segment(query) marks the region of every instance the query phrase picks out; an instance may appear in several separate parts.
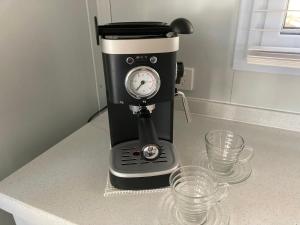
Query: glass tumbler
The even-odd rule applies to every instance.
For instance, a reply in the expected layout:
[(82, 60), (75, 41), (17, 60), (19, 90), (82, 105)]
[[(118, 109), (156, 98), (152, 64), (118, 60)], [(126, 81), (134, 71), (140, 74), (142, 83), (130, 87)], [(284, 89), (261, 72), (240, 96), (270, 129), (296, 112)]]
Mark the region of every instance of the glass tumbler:
[(199, 166), (182, 166), (175, 170), (170, 176), (170, 182), (177, 212), (178, 219), (185, 224), (196, 224), (198, 225), (205, 224), (207, 220), (210, 208), (214, 206), (219, 202), (225, 197), (227, 196), (229, 184), (225, 183), (218, 183), (217, 178), (212, 172), (206, 169)]
[[(206, 147), (208, 159), (209, 166), (213, 171), (219, 175), (226, 176), (232, 174), (233, 172), (234, 165), (238, 162), (244, 163), (250, 160), (254, 154), (253, 149), (249, 147), (245, 148), (245, 142), (243, 138), (239, 135), (227, 130), (213, 130), (208, 132), (205, 136)], [(241, 156), (242, 151), (245, 153), (243, 159)]]

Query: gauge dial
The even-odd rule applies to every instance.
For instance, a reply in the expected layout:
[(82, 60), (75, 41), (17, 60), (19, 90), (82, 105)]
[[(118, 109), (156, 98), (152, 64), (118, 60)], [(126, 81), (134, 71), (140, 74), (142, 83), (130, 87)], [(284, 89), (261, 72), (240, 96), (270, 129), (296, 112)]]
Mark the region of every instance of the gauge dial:
[(138, 66), (140, 67), (136, 67), (129, 71), (126, 77), (125, 82), (125, 86), (128, 93), (133, 97), (137, 99), (147, 98), (148, 99), (154, 96), (158, 91), (160, 87), (160, 78), (158, 73), (153, 69), (149, 67), (145, 66)]

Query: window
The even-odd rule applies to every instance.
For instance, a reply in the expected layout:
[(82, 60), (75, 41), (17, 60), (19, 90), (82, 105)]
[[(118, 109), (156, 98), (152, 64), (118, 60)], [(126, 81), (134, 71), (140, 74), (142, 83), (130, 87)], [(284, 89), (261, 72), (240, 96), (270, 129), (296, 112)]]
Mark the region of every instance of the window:
[[(289, 0), (287, 9), (289, 10), (286, 12), (285, 19), (283, 25), (283, 30), (284, 34), (286, 32), (288, 33), (288, 30), (292, 30), (294, 29), (296, 30), (295, 34), (300, 34), (299, 32), (300, 28), (300, 1), (298, 0)], [(287, 31), (285, 31), (286, 29)]]
[(263, 72), (288, 73), (300, 75), (300, 0), (242, 0), (241, 3), (238, 29), (236, 43), (234, 62), (234, 69), (241, 70), (249, 70)]

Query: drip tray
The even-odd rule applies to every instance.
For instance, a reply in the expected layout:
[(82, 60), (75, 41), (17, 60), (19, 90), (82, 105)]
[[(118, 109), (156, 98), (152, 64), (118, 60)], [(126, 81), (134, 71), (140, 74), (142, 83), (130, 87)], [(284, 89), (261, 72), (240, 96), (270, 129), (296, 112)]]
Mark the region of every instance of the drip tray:
[(166, 174), (171, 173), (178, 165), (174, 152), (174, 148), (173, 144), (167, 141), (160, 141), (159, 145), (160, 145), (161, 152), (160, 156), (156, 160), (150, 161), (143, 158), (141, 154), (141, 150), (139, 146), (139, 140), (135, 140), (133, 141), (125, 142), (120, 144), (113, 147), (111, 151), (111, 172), (119, 177), (137, 177), (154, 176)]

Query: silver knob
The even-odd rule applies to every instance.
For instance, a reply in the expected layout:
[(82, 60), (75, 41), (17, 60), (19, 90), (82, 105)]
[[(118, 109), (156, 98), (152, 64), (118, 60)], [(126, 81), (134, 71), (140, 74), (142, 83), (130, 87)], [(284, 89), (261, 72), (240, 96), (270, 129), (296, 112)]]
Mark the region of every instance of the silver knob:
[(191, 116), (189, 107), (187, 99), (184, 93), (180, 91), (179, 92), (178, 90), (176, 94), (181, 96), (183, 106), (186, 117), (188, 123), (190, 123), (192, 119), (191, 120)]
[(148, 145), (144, 147), (143, 146), (142, 153), (143, 151), (143, 156), (147, 159), (151, 160), (156, 158), (156, 156), (157, 158), (159, 154), (159, 150), (158, 146), (154, 145)]
[(153, 64), (155, 64), (157, 61), (157, 57), (153, 56), (150, 58), (150, 62)]
[(131, 57), (127, 57), (126, 60), (127, 64), (131, 65), (132, 64), (134, 63), (134, 59)]

